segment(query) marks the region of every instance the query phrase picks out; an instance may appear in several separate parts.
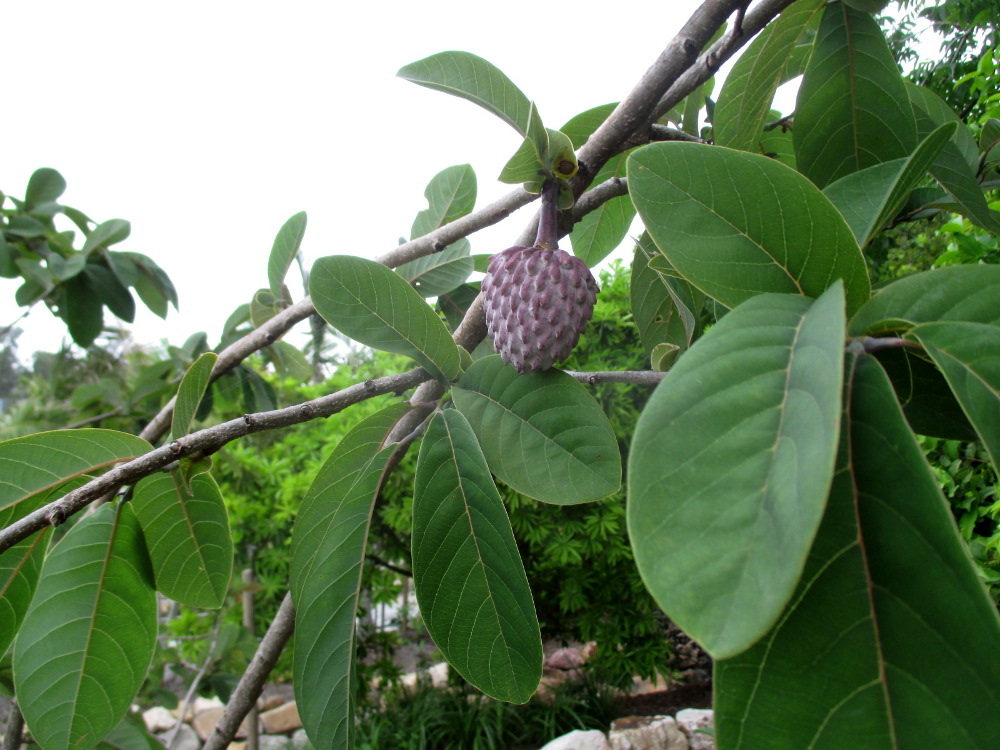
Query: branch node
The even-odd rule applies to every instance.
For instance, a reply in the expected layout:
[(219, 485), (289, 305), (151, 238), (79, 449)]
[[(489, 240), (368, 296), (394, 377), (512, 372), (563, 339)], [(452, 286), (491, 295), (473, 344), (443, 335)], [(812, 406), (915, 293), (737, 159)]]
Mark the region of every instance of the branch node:
[(692, 60), (696, 58), (699, 51), (698, 45), (690, 38), (685, 38), (682, 42), (682, 47), (685, 54)]
[(373, 380), (369, 378), (364, 381), (363, 386), (366, 392), (371, 392), (375, 389), (375, 385)]
[(432, 246), (434, 252), (437, 253), (441, 252), (445, 249), (446, 245), (439, 240), (435, 240)]
[(315, 410), (313, 405), (309, 403), (303, 403), (300, 408), (302, 415), (308, 418), (312, 418), (315, 414)]
[(170, 450), (174, 455), (179, 456), (183, 453), (183, 446), (180, 440), (175, 440), (169, 446)]
[(65, 516), (61, 508), (53, 508), (47, 516), (47, 520), (50, 526), (57, 527), (66, 521)]
[(253, 426), (253, 418), (251, 414), (248, 413), (243, 415), (243, 420), (245, 424), (248, 428)]

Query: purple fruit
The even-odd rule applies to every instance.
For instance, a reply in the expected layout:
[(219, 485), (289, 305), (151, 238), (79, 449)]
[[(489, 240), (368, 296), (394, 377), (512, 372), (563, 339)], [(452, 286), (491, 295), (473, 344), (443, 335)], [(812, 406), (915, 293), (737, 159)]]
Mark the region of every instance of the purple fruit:
[(501, 358), (522, 373), (547, 369), (569, 355), (591, 318), (598, 288), (587, 264), (562, 250), (515, 246), (493, 256), (482, 284), (482, 290), (487, 329)]

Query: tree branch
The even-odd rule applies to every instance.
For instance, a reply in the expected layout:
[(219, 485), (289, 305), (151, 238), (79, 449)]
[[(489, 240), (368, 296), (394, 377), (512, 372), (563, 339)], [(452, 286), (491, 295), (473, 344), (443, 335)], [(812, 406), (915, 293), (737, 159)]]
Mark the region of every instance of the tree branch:
[[(639, 129), (648, 130), (649, 125), (660, 117), (652, 114), (666, 91), (677, 88), (683, 73), (695, 63), (698, 54), (733, 11), (742, 6), (746, 0), (708, 0), (698, 8), (637, 84), (579, 151), (579, 159), (588, 167), (589, 175), (575, 178), (574, 182), (579, 181), (581, 191), (596, 172)], [(752, 18), (748, 17), (745, 26), (749, 26)], [(692, 84), (688, 90), (693, 90), (698, 84)], [(786, 5), (793, 0), (785, 0)]]
[(240, 725), (260, 696), (263, 686), (275, 665), (294, 628), (295, 611), (290, 594), (286, 594), (276, 616), (262, 640), (249, 665), (232, 694), (222, 717), (201, 750), (224, 750), (232, 742)]
[(192, 433), (130, 461), (121, 464), (61, 498), (29, 514), (0, 532), (0, 553), (41, 528), (57, 525), (115, 487), (132, 483), (161, 469), (183, 457), (211, 455), (229, 442), (253, 433), (281, 428), (334, 414), (353, 404), (375, 396), (391, 393), (402, 393), (431, 378), (421, 367), (404, 373), (358, 383), (335, 393), (282, 409), (251, 414)]
[(646, 370), (647, 371), (596, 371), (592, 372), (580, 371), (565, 371), (565, 373), (580, 382), (592, 385), (602, 383), (622, 383), (640, 385), (657, 385), (666, 376), (666, 372)]
[(378, 556), (371, 553), (366, 553), (365, 558), (381, 567), (409, 578), (413, 577), (412, 571), (401, 567), (387, 561)]
[(655, 106), (643, 129), (647, 129), (661, 117), (682, 101), (689, 93), (706, 81), (737, 51), (780, 14), (783, 9), (792, 4), (793, 0), (763, 0), (742, 17), (739, 29), (742, 33), (738, 34), (733, 33), (727, 34), (714, 44), (680, 75), (674, 80)]

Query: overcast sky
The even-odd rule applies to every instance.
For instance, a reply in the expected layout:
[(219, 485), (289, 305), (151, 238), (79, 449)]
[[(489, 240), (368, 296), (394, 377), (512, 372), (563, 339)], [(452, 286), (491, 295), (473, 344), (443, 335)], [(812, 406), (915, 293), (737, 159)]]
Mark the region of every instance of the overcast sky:
[[(507, 124), (472, 104), (395, 78), (400, 66), (442, 50), (467, 49), (495, 63), (536, 103), (547, 126), (556, 128), (577, 112), (621, 98), (647, 69), (698, 3), (694, 0), (608, 5), (596, 2), (557, 3), (510, 1), (486, 5), (444, 1), (335, 3), (325, 2), (109, 2), (8, 2), (3, 6), (5, 89), (0, 170), (0, 190), (21, 198), (30, 175), (38, 167), (58, 168), (69, 184), (62, 200), (98, 221), (121, 217), (132, 222), (132, 236), (118, 248), (147, 254), (165, 269), (178, 289), (181, 307), (163, 323), (141, 305), (133, 330), (138, 341), (182, 343), (189, 334), (204, 329), (214, 343), (228, 314), (267, 283), (266, 262), (275, 233), (289, 216), (304, 209), (310, 218), (303, 249), (308, 260), (341, 252), (373, 257), (393, 247), (425, 204), (423, 189), (433, 174), (452, 164), (472, 163), (479, 179), (479, 206), (510, 190), (495, 178), (521, 139)], [(23, 322), (22, 355), (37, 348), (54, 349), (65, 335), (65, 326), (41, 306)], [(492, 252), (511, 245), (530, 214), (486, 234), (472, 236), (473, 252)], [(0, 326), (13, 321), (21, 311), (12, 302), (18, 281), (0, 279)]]

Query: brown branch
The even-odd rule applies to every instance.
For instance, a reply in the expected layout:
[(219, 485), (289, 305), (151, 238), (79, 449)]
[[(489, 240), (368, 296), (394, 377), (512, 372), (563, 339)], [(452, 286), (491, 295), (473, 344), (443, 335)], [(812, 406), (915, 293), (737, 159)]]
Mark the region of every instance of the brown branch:
[(666, 376), (667, 372), (652, 371), (595, 371), (591, 372), (581, 371), (564, 371), (571, 377), (580, 382), (592, 385), (602, 383), (622, 383), (640, 385), (657, 385)]
[(654, 124), (650, 127), (649, 140), (657, 142), (670, 141), (676, 141), (702, 143), (706, 143), (706, 141), (699, 137), (664, 125)]
[(365, 558), (381, 567), (409, 578), (413, 577), (412, 571), (401, 567), (387, 561), (378, 556), (371, 553), (366, 553)]
[(793, 0), (763, 0), (743, 17), (739, 29), (743, 33), (737, 34), (728, 34), (714, 44), (680, 75), (671, 84), (652, 110), (651, 115), (639, 130), (647, 130), (655, 122), (683, 100), (692, 91), (709, 79), (723, 63), (780, 14), (783, 9), (792, 4)]
[(335, 393), (281, 409), (248, 415), (192, 433), (114, 468), (61, 498), (31, 513), (0, 531), (0, 553), (47, 525), (57, 525), (115, 487), (132, 483), (161, 469), (183, 457), (211, 455), (229, 442), (253, 433), (281, 428), (334, 414), (351, 405), (375, 396), (393, 393), (400, 394), (431, 378), (425, 370), (418, 368), (404, 373), (358, 383)]
[[(677, 87), (683, 74), (695, 64), (698, 54), (733, 11), (742, 6), (746, 0), (708, 0), (698, 8), (637, 84), (579, 151), (579, 158), (588, 168), (589, 176), (575, 178), (575, 188), (580, 185), (579, 193), (600, 167), (620, 150), (621, 146), (638, 130), (646, 130), (660, 115), (652, 115), (666, 92)], [(749, 26), (753, 13), (749, 15), (744, 26)], [(698, 83), (689, 86), (688, 92), (697, 87)]]
[(260, 696), (263, 686), (274, 667), (294, 628), (295, 611), (290, 594), (286, 594), (272, 624), (263, 638), (250, 663), (232, 694), (221, 719), (201, 750), (225, 750), (233, 740), (240, 725)]

